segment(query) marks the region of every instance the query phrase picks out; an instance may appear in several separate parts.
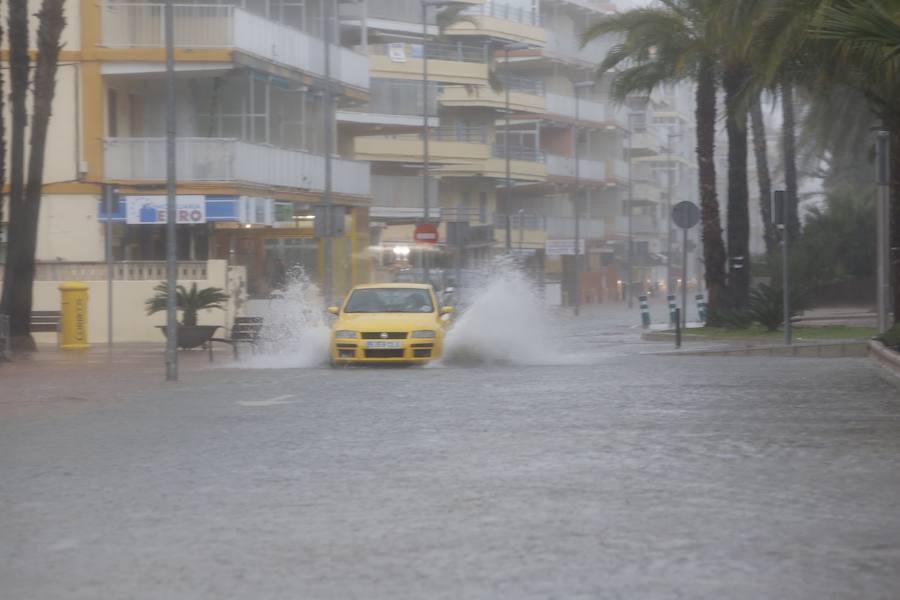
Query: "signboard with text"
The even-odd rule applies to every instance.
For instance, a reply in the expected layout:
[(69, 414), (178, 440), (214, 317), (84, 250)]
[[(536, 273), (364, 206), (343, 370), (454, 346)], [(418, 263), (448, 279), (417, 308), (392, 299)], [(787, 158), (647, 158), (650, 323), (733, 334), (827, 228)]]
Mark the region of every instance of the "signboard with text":
[[(148, 225), (165, 224), (168, 218), (166, 196), (125, 196), (126, 214), (126, 224)], [(204, 195), (177, 195), (176, 200), (176, 224), (201, 224), (206, 223), (206, 200)]]

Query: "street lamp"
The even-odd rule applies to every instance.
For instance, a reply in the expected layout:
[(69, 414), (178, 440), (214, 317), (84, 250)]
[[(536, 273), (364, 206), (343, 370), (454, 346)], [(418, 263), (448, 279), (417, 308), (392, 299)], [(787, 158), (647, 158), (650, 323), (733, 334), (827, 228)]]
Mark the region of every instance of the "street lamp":
[(574, 188), (573, 201), (574, 223), (574, 257), (575, 269), (573, 313), (578, 317), (580, 309), (580, 250), (579, 246), (580, 232), (580, 204), (579, 199), (580, 167), (579, 131), (578, 124), (580, 117), (580, 90), (594, 87), (594, 80), (573, 82), (575, 106), (575, 121), (573, 125), (574, 155)]
[[(165, 7), (164, 22), (166, 77), (166, 177), (167, 203), (166, 242), (166, 273), (167, 285), (166, 332), (166, 346), (165, 357), (167, 381), (176, 381), (178, 376), (176, 301), (177, 271), (176, 224), (176, 86), (174, 56), (174, 0), (167, 0)], [(108, 212), (107, 219), (111, 218)]]
[(627, 115), (628, 157), (628, 162), (627, 177), (628, 175), (626, 208), (627, 212), (627, 239), (626, 262), (626, 285), (627, 307), (632, 309), (633, 305), (632, 293), (633, 245), (633, 216), (632, 165), (633, 145), (632, 112)]
[(682, 137), (680, 133), (667, 133), (667, 193), (666, 216), (667, 230), (666, 245), (667, 249), (666, 253), (667, 283), (667, 294), (673, 294), (673, 280), (671, 272), (672, 264), (672, 259), (671, 255), (672, 247), (672, 221), (671, 217), (673, 186), (672, 147), (672, 140)]
[[(511, 254), (512, 248), (511, 218), (512, 200), (511, 165), (510, 148), (510, 84), (504, 82), (505, 100), (505, 140), (504, 144), (505, 162), (505, 195), (504, 199), (506, 252)], [(504, 67), (508, 69), (509, 63), (509, 53), (512, 51), (528, 49), (530, 46), (524, 43), (506, 43), (503, 47), (505, 55)]]
[[(421, 0), (422, 34), (422, 85), (423, 107), (422, 111), (423, 143), (423, 221), (426, 223), (430, 222), (430, 171), (428, 106), (429, 102), (428, 81), (428, 29), (427, 16), (429, 7), (439, 8), (454, 5), (459, 3), (451, 0)], [(423, 252), (422, 257), (422, 264), (425, 283), (429, 283), (430, 279), (428, 259), (428, 252)]]

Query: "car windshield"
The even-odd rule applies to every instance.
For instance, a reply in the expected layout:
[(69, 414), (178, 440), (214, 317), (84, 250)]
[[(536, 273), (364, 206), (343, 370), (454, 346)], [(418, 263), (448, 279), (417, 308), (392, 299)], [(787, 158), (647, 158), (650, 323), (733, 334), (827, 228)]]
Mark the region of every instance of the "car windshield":
[(409, 313), (426, 313), (434, 310), (430, 295), (426, 290), (414, 288), (367, 288), (353, 291), (346, 305), (344, 312), (349, 313), (379, 313), (386, 312)]

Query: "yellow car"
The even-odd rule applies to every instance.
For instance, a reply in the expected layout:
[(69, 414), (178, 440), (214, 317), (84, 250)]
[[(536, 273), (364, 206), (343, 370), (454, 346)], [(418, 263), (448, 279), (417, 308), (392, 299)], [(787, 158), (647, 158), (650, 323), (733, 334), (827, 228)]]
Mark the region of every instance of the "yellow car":
[(332, 307), (327, 310), (338, 317), (332, 325), (330, 351), (331, 365), (344, 365), (356, 363), (393, 363), (422, 364), (441, 357), (446, 324), (442, 317), (453, 312), (451, 307), (439, 308), (432, 287), (428, 285), (407, 283), (361, 285), (354, 287), (348, 295), (342, 307)]

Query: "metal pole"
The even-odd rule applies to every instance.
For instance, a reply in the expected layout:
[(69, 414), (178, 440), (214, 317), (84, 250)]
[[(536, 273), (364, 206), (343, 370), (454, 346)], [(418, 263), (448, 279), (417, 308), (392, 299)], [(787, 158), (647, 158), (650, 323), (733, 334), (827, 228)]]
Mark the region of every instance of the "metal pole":
[[(428, 38), (427, 25), (427, 4), (423, 1), (421, 14), (422, 18), (422, 61), (423, 65), (422, 74), (423, 108), (422, 114), (423, 118), (423, 221), (427, 224), (430, 220), (430, 167), (429, 142), (428, 103), (429, 99), (428, 82), (428, 68), (427, 45)], [(424, 279), (426, 284), (430, 282), (429, 264), (427, 251), (422, 253)]]
[(111, 353), (113, 344), (113, 278), (114, 272), (113, 268), (112, 245), (112, 221), (113, 191), (112, 186), (108, 184), (104, 184), (102, 189), (104, 197), (106, 218), (105, 229), (105, 244), (107, 275), (107, 350)]
[(682, 289), (682, 306), (681, 311), (682, 327), (686, 329), (687, 313), (687, 304), (688, 262), (688, 252), (687, 248), (688, 236), (688, 228), (683, 228), (683, 260)]
[[(505, 96), (505, 167), (506, 171), (505, 190), (505, 228), (506, 250), (507, 254), (511, 253), (512, 246), (511, 229), (511, 215), (512, 203), (511, 180), (510, 137), (510, 98), (509, 81), (504, 84)], [(504, 68), (509, 68), (509, 45), (504, 48), (505, 54)]]
[(627, 278), (626, 285), (627, 307), (632, 309), (633, 305), (632, 294), (633, 296), (632, 283), (633, 275), (632, 271), (633, 249), (633, 211), (632, 200), (633, 196), (632, 187), (632, 166), (633, 142), (632, 119), (629, 113), (627, 122), (628, 126), (628, 179), (627, 202), (626, 206), (627, 214), (627, 241), (626, 264), (626, 274)]
[(574, 191), (573, 200), (574, 222), (574, 288), (573, 311), (575, 316), (579, 316), (580, 306), (580, 250), (579, 246), (580, 230), (580, 204), (579, 200), (580, 168), (579, 130), (578, 125), (580, 117), (580, 88), (576, 83), (574, 87), (575, 101), (575, 121), (573, 127), (574, 151)]
[(791, 345), (792, 341), (790, 302), (790, 260), (789, 256), (790, 244), (790, 230), (789, 226), (790, 206), (793, 200), (788, 193), (785, 193), (782, 218), (783, 228), (783, 301), (784, 325), (784, 341), (785, 345)]
[(334, 217), (332, 207), (332, 155), (334, 151), (333, 126), (334, 126), (332, 110), (333, 106), (330, 52), (332, 28), (330, 13), (332, 2), (323, 2), (324, 82), (325, 89), (324, 100), (325, 154), (324, 166), (325, 170), (325, 178), (323, 200), (325, 220), (323, 247), (323, 266), (324, 270), (323, 295), (327, 305), (331, 307), (333, 296), (333, 275), (332, 236), (334, 228)]
[(167, 211), (166, 236), (167, 275), (166, 362), (166, 381), (178, 381), (176, 302), (177, 270), (176, 223), (176, 91), (174, 61), (174, 0), (166, 0), (164, 21), (167, 88), (166, 111), (166, 139)]
[(878, 190), (876, 214), (877, 274), (877, 327), (879, 333), (883, 333), (890, 328), (889, 314), (890, 300), (890, 246), (889, 235), (890, 217), (889, 156), (890, 152), (889, 131), (879, 130), (877, 136), (877, 178)]
[(674, 293), (672, 273), (672, 258), (671, 254), (672, 248), (672, 231), (671, 216), (673, 185), (672, 160), (672, 144), (673, 134), (669, 133), (667, 136), (667, 188), (666, 213), (667, 236), (666, 237), (666, 265), (667, 287), (667, 293)]

